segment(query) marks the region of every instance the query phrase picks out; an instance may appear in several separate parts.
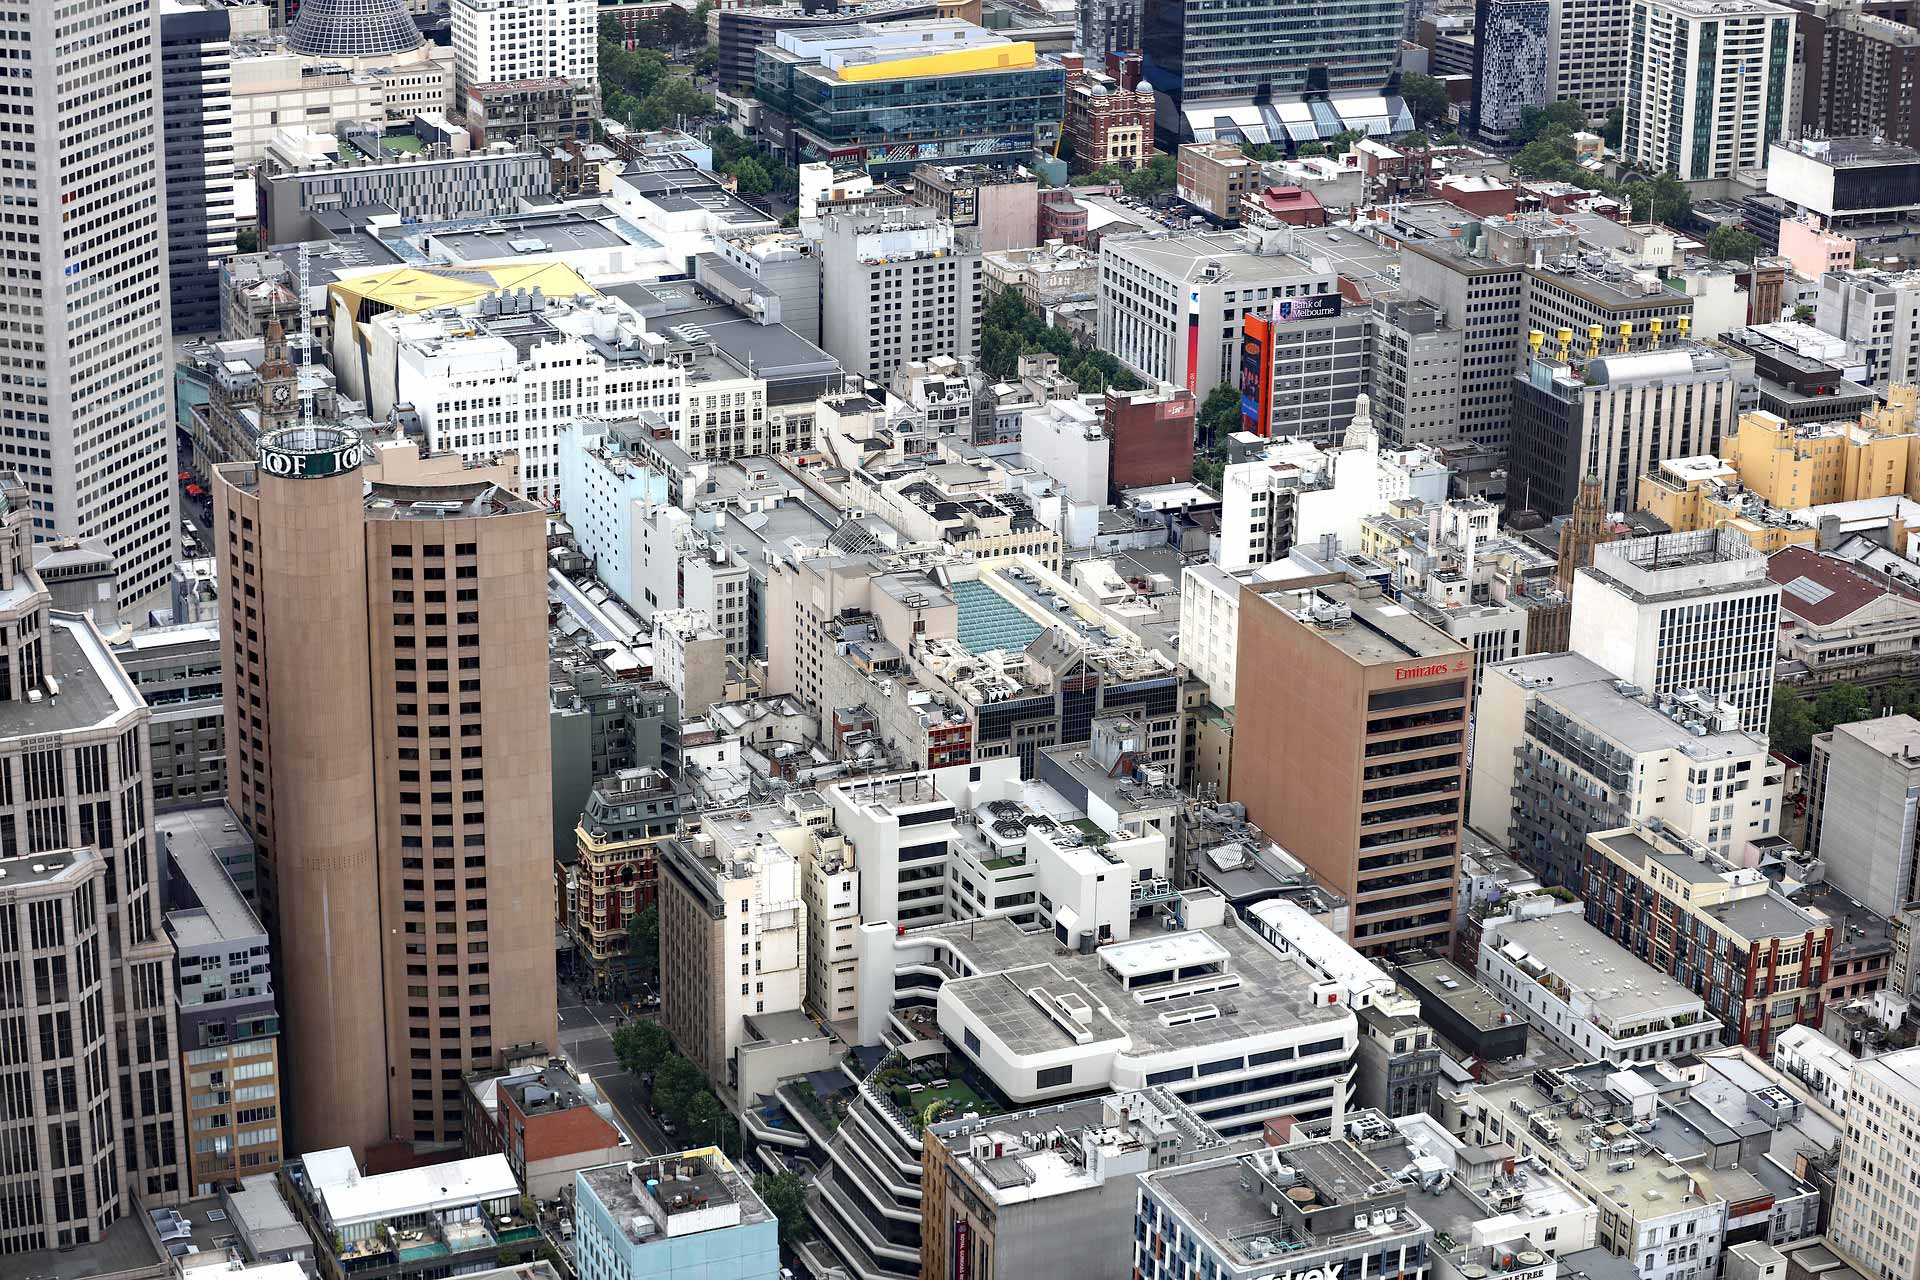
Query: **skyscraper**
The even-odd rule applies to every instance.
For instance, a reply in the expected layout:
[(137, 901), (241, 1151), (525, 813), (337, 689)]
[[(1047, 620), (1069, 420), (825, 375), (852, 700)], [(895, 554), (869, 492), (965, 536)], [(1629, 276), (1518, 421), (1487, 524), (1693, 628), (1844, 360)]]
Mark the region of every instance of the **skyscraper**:
[(1397, 66), (1406, 6), (1393, 0), (1338, 0), (1321, 6), (1297, 0), (1258, 0), (1254, 3), (1227, 5), (1205, 0), (1145, 0), (1141, 26), (1144, 78), (1160, 95), (1159, 133), (1163, 141), (1212, 140), (1223, 116), (1249, 141), (1281, 143), (1329, 136), (1347, 127), (1371, 126), (1393, 132), (1412, 128), (1398, 97), (1381, 100)]
[(182, 1198), (186, 1133), (179, 1110), (192, 1081), (180, 1077), (171, 943), (162, 929), (148, 765), (149, 710), (87, 617), (52, 611), (49, 591), (31, 566), (32, 515), (29, 492), (18, 476), (0, 471), (0, 1256), (86, 1245), (135, 1207), (135, 1194), (156, 1205)]
[(0, 43), (9, 49), (8, 111), (0, 115), (0, 143), (9, 163), (0, 173), (0, 222), (6, 229), (8, 251), (0, 272), (0, 468), (16, 472), (30, 490), (35, 534), (104, 537), (117, 562), (121, 602), (134, 603), (165, 586), (175, 544), (171, 390), (158, 11), (113, 0), (74, 0), (60, 5), (35, 3), (0, 10)]
[(494, 484), (486, 471), (419, 460), (415, 446), (392, 442), (367, 450), (353, 433), (331, 425), (297, 425), (263, 435), (256, 460), (215, 469), (215, 538), (222, 585), (230, 803), (259, 846), (258, 890), (280, 971), (292, 1151), (347, 1144), (359, 1151), (389, 1139), (439, 1146), (462, 1136), (461, 1080), (469, 1070), (499, 1065), (506, 1048), (552, 1047), (555, 1034), (543, 509)]
[(161, 0), (160, 11), (169, 285), (172, 331), (176, 334), (213, 334), (220, 329), (219, 267), (237, 248), (230, 40), (231, 22), (227, 8), (202, 0)]
[(1742, 169), (1764, 168), (1772, 142), (1786, 135), (1790, 69), (1794, 56), (1793, 13), (1766, 0), (1632, 0), (1621, 156), (1644, 169), (1672, 171), (1683, 181), (1729, 178)]

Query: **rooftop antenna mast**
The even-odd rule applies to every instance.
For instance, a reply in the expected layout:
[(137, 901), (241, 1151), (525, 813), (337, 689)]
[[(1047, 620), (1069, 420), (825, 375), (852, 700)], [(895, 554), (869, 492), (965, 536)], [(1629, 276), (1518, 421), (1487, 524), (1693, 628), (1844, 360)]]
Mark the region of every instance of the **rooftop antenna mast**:
[[(296, 368), (303, 368), (313, 363), (315, 342), (311, 309), (309, 302), (311, 274), (310, 242), (302, 241), (297, 248), (298, 280), (298, 302), (300, 317), (299, 335), (289, 344), (301, 352)], [(312, 397), (301, 395), (296, 377), (295, 397), (299, 405), (300, 425), (311, 426)]]

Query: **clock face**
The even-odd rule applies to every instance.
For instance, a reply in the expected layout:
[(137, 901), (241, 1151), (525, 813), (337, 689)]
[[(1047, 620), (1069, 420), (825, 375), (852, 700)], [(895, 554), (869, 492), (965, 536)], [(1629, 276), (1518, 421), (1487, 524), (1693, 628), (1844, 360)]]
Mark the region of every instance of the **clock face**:
[(293, 388), (285, 383), (273, 387), (272, 392), (272, 401), (275, 406), (284, 408), (292, 402)]

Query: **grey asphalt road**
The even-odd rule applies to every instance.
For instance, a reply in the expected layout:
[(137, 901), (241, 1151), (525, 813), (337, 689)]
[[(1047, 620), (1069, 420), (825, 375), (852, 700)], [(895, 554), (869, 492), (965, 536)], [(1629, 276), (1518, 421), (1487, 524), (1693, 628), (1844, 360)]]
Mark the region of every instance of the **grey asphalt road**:
[(679, 1150), (662, 1132), (646, 1106), (644, 1092), (638, 1079), (620, 1068), (610, 1038), (620, 1019), (617, 1008), (604, 1002), (579, 1002), (577, 993), (563, 986), (561, 993), (562, 1004), (559, 1009), (559, 1035), (561, 1051), (578, 1075), (590, 1077), (611, 1104), (630, 1138), (650, 1155)]

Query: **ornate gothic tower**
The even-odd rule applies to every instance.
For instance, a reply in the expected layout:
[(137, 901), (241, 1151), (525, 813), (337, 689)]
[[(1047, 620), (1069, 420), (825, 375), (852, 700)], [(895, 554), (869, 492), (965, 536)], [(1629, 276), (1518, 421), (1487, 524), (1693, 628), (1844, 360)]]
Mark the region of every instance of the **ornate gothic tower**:
[(276, 320), (270, 320), (264, 335), (265, 357), (260, 367), (260, 432), (262, 436), (292, 423), (298, 412), (298, 371), (290, 360), (282, 325)]
[(1561, 590), (1571, 593), (1576, 569), (1592, 565), (1594, 546), (1613, 539), (1607, 525), (1607, 513), (1602, 501), (1602, 491), (1598, 476), (1590, 470), (1583, 478), (1572, 512), (1561, 528), (1557, 580)]

